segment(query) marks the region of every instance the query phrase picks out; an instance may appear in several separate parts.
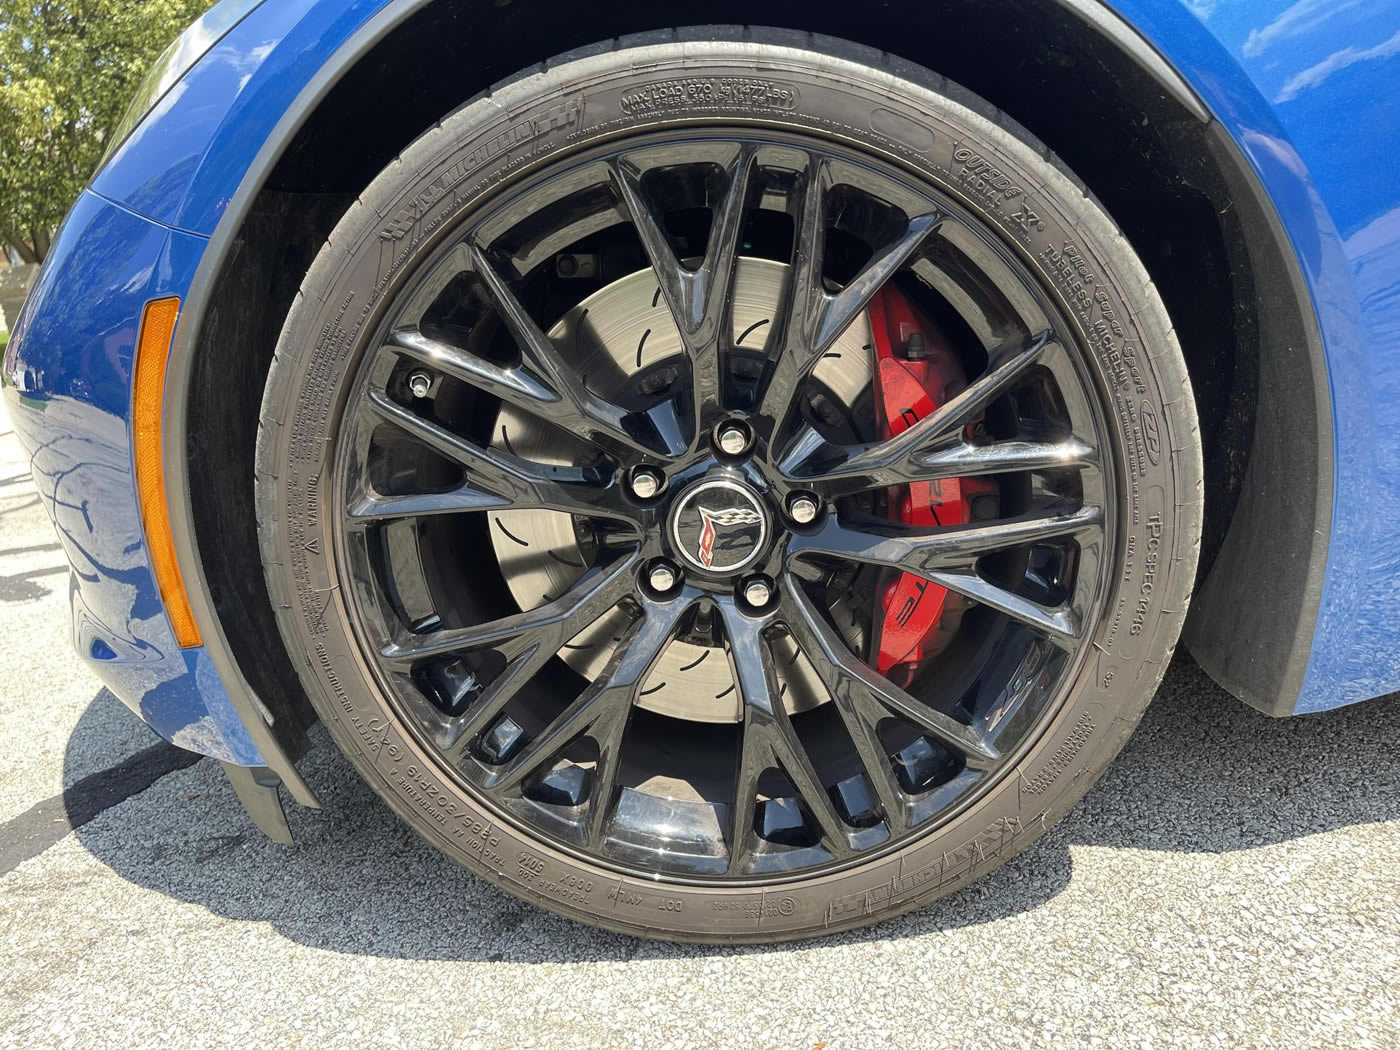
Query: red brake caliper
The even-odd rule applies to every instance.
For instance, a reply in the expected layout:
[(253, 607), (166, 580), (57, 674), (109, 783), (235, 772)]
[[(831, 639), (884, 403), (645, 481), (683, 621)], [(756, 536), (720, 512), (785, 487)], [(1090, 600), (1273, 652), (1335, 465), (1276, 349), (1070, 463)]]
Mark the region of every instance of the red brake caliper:
[[(888, 286), (871, 299), (869, 310), (874, 356), (875, 411), (882, 440), (901, 433), (942, 406), (965, 387), (964, 369), (942, 339), (940, 331), (898, 291)], [(965, 607), (963, 599), (918, 576), (885, 569), (879, 584), (884, 614), (876, 619), (872, 652), (877, 653), (877, 670), (899, 684), (908, 684), (922, 664), (945, 645)], [(974, 496), (997, 494), (997, 486), (975, 479), (944, 479), (889, 488), (888, 499), (890, 519), (922, 526), (950, 526), (972, 521), (971, 505)]]

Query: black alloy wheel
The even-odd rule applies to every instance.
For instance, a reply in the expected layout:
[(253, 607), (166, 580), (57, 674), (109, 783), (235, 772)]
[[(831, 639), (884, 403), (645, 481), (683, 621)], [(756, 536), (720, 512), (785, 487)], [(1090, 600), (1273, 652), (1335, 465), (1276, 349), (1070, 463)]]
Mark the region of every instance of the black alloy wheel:
[[(1185, 613), (1199, 528), (1199, 453), (1185, 372), (1162, 307), (1121, 236), (1044, 152), (959, 102), (906, 79), (893, 103), (884, 77), (847, 46), (658, 42), (557, 64), (455, 114), (371, 186), (309, 274), (269, 379), (259, 494), (269, 583), (313, 702), (359, 770), (431, 841), (514, 892), (596, 924), (687, 939), (772, 939), (852, 926), (954, 889), (1019, 848), (1088, 788), (1149, 700)], [(833, 126), (855, 107), (909, 138), (947, 152), (947, 167)], [(777, 64), (771, 81), (738, 75), (752, 47)], [(635, 72), (641, 57), (673, 66), (677, 80)], [(916, 644), (890, 641), (919, 614)], [(525, 136), (513, 154), (496, 114)]]

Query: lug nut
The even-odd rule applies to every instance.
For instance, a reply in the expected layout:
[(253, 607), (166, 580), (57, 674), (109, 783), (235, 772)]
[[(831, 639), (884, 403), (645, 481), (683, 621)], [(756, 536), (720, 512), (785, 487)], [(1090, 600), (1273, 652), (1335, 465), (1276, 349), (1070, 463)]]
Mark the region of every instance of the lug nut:
[(421, 399), (427, 397), (431, 389), (432, 383), (432, 378), (426, 371), (413, 371), (409, 376), (407, 381), (408, 389), (415, 398)]
[(814, 521), (819, 511), (819, 506), (815, 497), (805, 494), (795, 494), (788, 500), (788, 511), (792, 520), (799, 525), (807, 525)]
[(739, 424), (730, 423), (723, 426), (719, 431), (717, 437), (717, 443), (721, 451), (729, 455), (738, 455), (745, 451), (749, 443), (749, 435), (747, 429)]
[(761, 608), (767, 605), (772, 597), (772, 587), (768, 581), (762, 578), (754, 577), (745, 582), (742, 586), (742, 593), (745, 600), (748, 604), (756, 608)]
[(632, 494), (639, 499), (650, 499), (656, 496), (662, 489), (664, 485), (664, 479), (660, 473), (649, 468), (640, 468), (633, 472), (630, 483)]
[(663, 562), (659, 562), (650, 569), (648, 577), (648, 582), (653, 589), (660, 593), (665, 593), (674, 589), (678, 581), (678, 572), (671, 564)]

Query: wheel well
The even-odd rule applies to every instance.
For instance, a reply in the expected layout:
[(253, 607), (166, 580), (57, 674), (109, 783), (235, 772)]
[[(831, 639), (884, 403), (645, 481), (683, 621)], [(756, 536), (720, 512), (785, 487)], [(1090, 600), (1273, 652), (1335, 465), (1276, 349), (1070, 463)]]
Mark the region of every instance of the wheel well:
[[(883, 8), (809, 0), (798, 20), (781, 0), (710, 0), (704, 14), (712, 21), (780, 26), (846, 39), (928, 67), (982, 96), (1038, 136), (1070, 166), (1113, 215), (1145, 263), (1175, 322), (1195, 387), (1206, 455), (1207, 506), (1202, 573), (1220, 549), (1241, 490), (1253, 440), (1261, 339), (1255, 284), (1261, 257), (1248, 235), (1249, 210), (1232, 206), (1242, 187), (1218, 127), (1199, 120), (1128, 55), (1054, 2), (935, 0)], [(555, 55), (615, 36), (665, 29), (675, 9), (631, 0), (581, 9), (561, 0), (437, 0), (406, 19), (353, 66), (309, 115), (262, 185), (216, 281), (200, 337), (190, 402), (190, 470), (195, 529), (215, 603), (239, 664), (293, 747), (312, 717), (277, 633), (260, 569), (252, 502), (253, 451), (264, 377), (285, 315), (312, 259), (354, 196), (413, 139), (488, 85)]]

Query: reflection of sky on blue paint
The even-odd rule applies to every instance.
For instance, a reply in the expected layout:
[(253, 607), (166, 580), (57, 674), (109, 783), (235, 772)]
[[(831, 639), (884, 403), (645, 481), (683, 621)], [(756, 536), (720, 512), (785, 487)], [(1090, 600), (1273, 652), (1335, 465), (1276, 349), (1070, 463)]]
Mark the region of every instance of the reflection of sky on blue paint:
[[(1400, 0), (1217, 0), (1204, 22), (1235, 56), (1274, 111), (1305, 164), (1340, 235), (1364, 329), (1364, 367), (1369, 403), (1350, 410), (1356, 419), (1370, 413), (1379, 443), (1343, 420), (1339, 428), (1340, 498), (1330, 561), (1356, 565), (1357, 574), (1329, 572), (1312, 678), (1323, 684), (1303, 701), (1305, 708), (1329, 705), (1337, 691), (1356, 699), (1394, 689), (1400, 677), (1391, 612), (1400, 593), (1400, 539), (1386, 526), (1400, 507), (1400, 371), (1400, 168), (1393, 151), (1400, 120)], [(1367, 493), (1366, 519), (1347, 497), (1349, 480)], [(1332, 353), (1357, 354), (1343, 342)]]
[(1201, 0), (1190, 5), (1242, 64), (1305, 155), (1343, 238), (1350, 236), (1395, 206), (1396, 165), (1393, 146), (1400, 116), (1400, 0), (1267, 0), (1241, 3), (1230, 0)]

